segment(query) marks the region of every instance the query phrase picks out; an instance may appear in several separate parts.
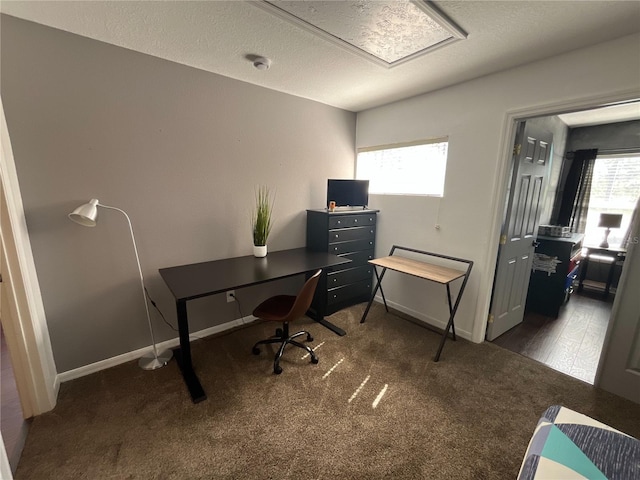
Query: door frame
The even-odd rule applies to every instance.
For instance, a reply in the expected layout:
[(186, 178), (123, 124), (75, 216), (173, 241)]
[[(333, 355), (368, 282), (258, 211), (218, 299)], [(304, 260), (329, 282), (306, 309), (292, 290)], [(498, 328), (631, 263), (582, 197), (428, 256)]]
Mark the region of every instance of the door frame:
[(54, 408), (59, 388), (59, 382), (55, 365), (43, 304), (28, 233), (13, 154), (2, 101), (0, 97), (0, 190), (2, 209), (0, 231), (1, 245), (6, 262), (2, 288), (6, 302), (5, 309), (8, 313), (2, 320), (23, 411), (26, 418), (46, 412)]
[[(629, 89), (606, 94), (583, 97), (567, 101), (556, 102), (511, 110), (505, 113), (502, 131), (499, 143), (500, 161), (495, 183), (492, 187), (497, 192), (493, 199), (491, 227), (492, 234), (485, 253), (485, 258), (497, 259), (505, 204), (507, 200), (508, 186), (513, 158), (512, 154), (518, 122), (534, 117), (553, 116), (565, 113), (596, 108), (603, 105), (640, 99), (640, 89)], [(488, 318), (493, 287), (485, 292), (483, 298), (479, 298), (479, 314), (484, 316), (474, 323), (473, 338), (483, 342), (488, 325)], [(495, 268), (486, 268), (484, 274), (484, 278), (480, 280), (481, 284), (494, 285)], [(600, 380), (598, 371), (596, 375), (596, 387)], [(609, 347), (606, 342), (603, 348), (603, 352)]]

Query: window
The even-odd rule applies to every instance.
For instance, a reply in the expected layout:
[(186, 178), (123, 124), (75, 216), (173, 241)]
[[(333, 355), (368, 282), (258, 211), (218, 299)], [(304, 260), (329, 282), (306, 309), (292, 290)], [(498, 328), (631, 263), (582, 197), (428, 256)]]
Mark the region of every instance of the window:
[(619, 156), (598, 156), (595, 161), (594, 166), (585, 233), (584, 243), (588, 245), (599, 245), (603, 240), (605, 229), (598, 226), (600, 214), (605, 213), (623, 214), (620, 228), (611, 230), (608, 240), (609, 245), (616, 247), (620, 246), (629, 227), (632, 214), (640, 193), (640, 154)]
[(374, 194), (409, 195), (424, 195), (443, 196), (448, 146), (448, 138), (441, 138), (427, 141), (359, 149), (356, 162), (356, 179), (370, 180), (369, 193)]

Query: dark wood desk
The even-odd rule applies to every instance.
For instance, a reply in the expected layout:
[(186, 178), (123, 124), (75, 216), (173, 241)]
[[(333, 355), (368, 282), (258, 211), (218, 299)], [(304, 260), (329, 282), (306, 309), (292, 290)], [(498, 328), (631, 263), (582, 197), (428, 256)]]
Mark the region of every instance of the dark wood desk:
[(582, 291), (584, 287), (589, 265), (590, 257), (593, 255), (598, 255), (610, 259), (610, 264), (607, 279), (604, 285), (604, 291), (603, 295), (605, 299), (609, 296), (611, 286), (614, 278), (615, 268), (618, 262), (623, 262), (626, 257), (626, 250), (622, 248), (609, 247), (607, 248), (600, 247), (584, 246), (586, 253), (583, 258), (580, 266), (579, 285), (578, 290)]
[[(374, 272), (377, 279), (377, 283), (362, 317), (359, 323), (364, 323), (378, 289), (380, 290), (386, 311), (389, 311), (381, 285), (382, 279), (388, 269), (445, 285), (446, 289), (450, 315), (434, 360), (438, 362), (446, 339), (451, 329), (453, 340), (456, 340), (454, 318), (471, 271), (473, 261), (441, 254), (435, 253), (394, 245), (391, 250), (388, 257), (378, 258), (368, 261), (374, 265)], [(397, 250), (404, 251), (422, 255), (426, 257), (440, 258), (466, 264), (467, 268), (463, 271), (405, 257), (393, 254)], [(452, 302), (450, 283), (461, 278), (463, 279), (454, 305)], [(382, 273), (378, 274), (376, 266), (382, 267)]]
[[(193, 402), (197, 403), (207, 398), (193, 367), (190, 346), (187, 307), (187, 301), (228, 291), (294, 276), (346, 263), (351, 261), (328, 253), (311, 251), (304, 248), (271, 252), (264, 259), (247, 256), (159, 269), (161, 276), (169, 288), (176, 301), (180, 347), (175, 350), (175, 355)], [(314, 319), (338, 334), (344, 335), (344, 331), (322, 318)]]

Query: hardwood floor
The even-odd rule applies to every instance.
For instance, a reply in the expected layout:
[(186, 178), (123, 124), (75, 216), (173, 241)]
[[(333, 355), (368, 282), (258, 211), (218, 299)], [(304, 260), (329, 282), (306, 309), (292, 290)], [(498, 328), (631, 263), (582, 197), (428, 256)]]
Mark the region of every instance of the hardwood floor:
[(585, 291), (580, 293), (575, 292), (563, 307), (557, 319), (527, 312), (523, 322), (494, 340), (495, 344), (538, 361), (552, 368), (587, 382), (593, 384), (611, 311), (613, 295), (604, 301), (600, 292), (592, 293)]
[(11, 470), (15, 472), (27, 436), (29, 423), (23, 419), (22, 410), (18, 394), (9, 353), (5, 341), (4, 334), (0, 327), (0, 428)]

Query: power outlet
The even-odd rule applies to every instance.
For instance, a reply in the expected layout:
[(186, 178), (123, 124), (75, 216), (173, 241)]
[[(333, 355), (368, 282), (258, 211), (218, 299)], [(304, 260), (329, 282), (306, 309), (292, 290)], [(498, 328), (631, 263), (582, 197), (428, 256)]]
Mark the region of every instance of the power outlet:
[(231, 290), (226, 292), (226, 299), (227, 303), (230, 303), (235, 301), (235, 291), (233, 290)]

